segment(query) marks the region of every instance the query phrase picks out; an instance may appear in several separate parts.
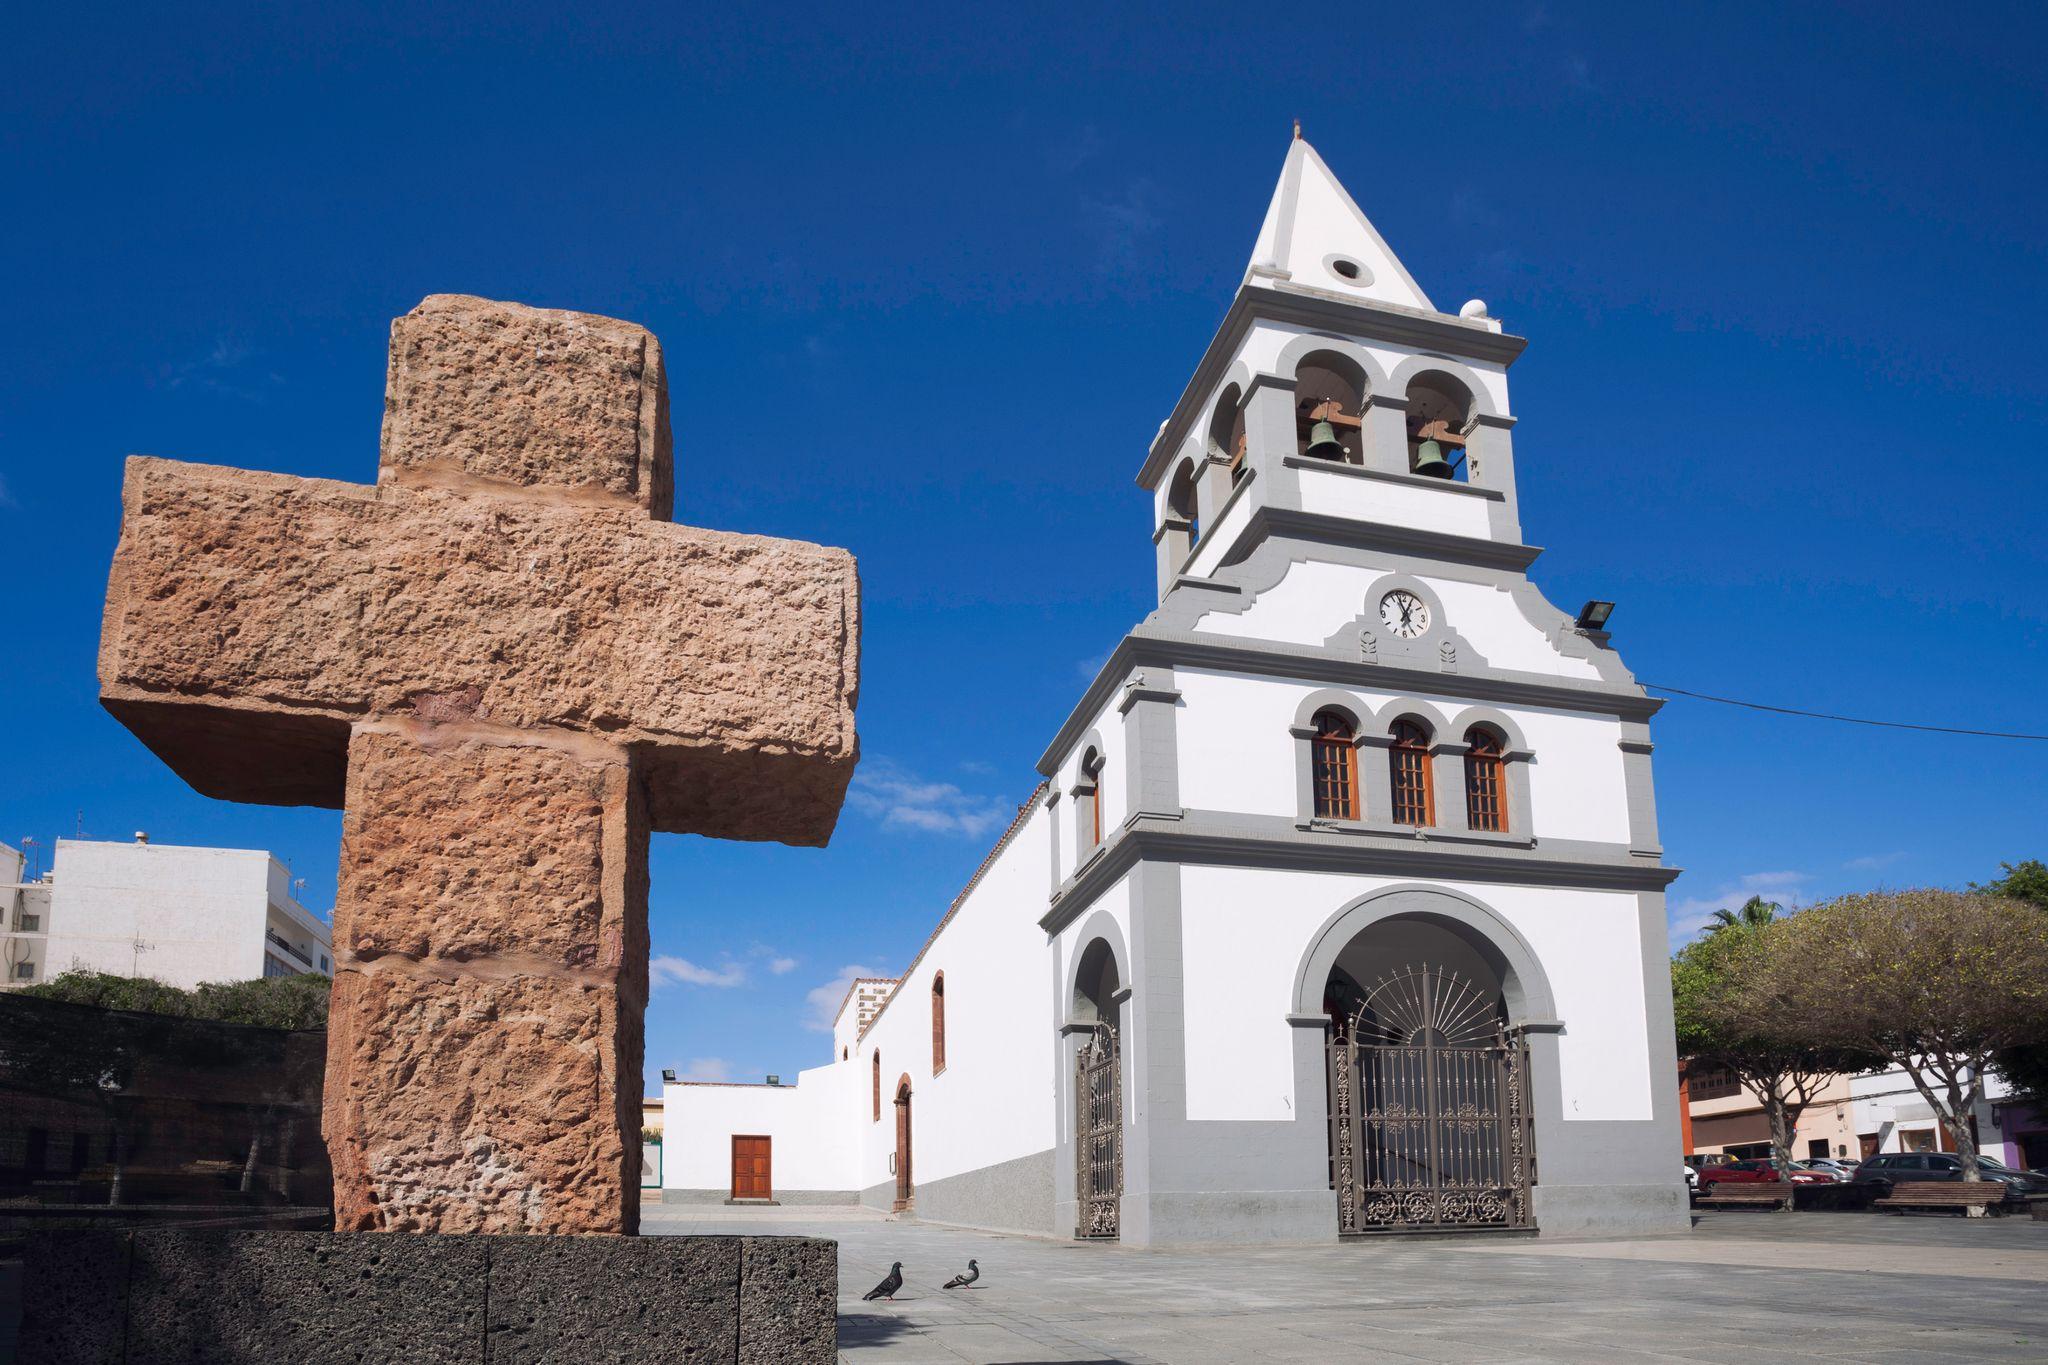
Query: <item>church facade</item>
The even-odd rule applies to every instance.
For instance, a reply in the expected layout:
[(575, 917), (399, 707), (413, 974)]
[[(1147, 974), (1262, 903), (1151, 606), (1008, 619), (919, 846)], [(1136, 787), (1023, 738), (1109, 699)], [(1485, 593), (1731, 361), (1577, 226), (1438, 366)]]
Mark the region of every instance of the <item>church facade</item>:
[(1676, 1230), (1685, 1226), (1664, 905), (1648, 723), (1657, 708), (1610, 648), (1599, 603), (1567, 615), (1537, 591), (1519, 517), (1507, 371), (1524, 347), (1474, 300), (1453, 317), (1436, 309), (1311, 147), (1296, 137), (1237, 296), (1138, 473), (1152, 499), (1160, 602), (1110, 656), (1039, 760), (1040, 785), (900, 978), (850, 988), (827, 1062), (786, 1085), (667, 1085), (664, 1200), (860, 1201), (947, 1223), (1143, 1244), (1337, 1239), (1399, 1232)]

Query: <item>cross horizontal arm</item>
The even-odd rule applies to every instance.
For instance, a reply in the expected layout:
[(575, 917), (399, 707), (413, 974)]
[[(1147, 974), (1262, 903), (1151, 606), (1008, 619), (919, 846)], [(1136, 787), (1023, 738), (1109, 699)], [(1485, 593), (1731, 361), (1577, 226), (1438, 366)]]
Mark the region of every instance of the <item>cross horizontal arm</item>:
[(826, 842), (855, 761), (859, 591), (852, 556), (836, 548), (654, 522), (642, 512), (389, 485), (373, 487), (137, 457), (128, 462), (122, 532), (112, 569), (100, 660), (103, 703), (200, 792), (230, 800), (341, 806), (350, 725), (372, 716), (412, 717), (448, 727), (589, 736), (633, 751), (642, 762), (653, 829), (804, 844)]

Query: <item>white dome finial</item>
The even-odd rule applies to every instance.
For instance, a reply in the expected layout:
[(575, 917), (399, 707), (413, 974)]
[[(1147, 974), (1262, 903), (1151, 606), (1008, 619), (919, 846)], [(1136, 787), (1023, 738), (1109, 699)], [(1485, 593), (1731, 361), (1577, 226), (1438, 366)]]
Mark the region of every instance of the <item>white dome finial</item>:
[(1459, 312), (1459, 316), (1466, 319), (1481, 320), (1488, 319), (1489, 315), (1485, 301), (1477, 298), (1473, 298), (1464, 303)]

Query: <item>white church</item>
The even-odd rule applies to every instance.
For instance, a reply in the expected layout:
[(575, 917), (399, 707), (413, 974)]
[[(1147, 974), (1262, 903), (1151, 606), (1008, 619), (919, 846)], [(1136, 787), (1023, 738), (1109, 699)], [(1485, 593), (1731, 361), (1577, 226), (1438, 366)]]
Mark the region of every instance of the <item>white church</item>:
[(1116, 648), (1038, 760), (1041, 784), (898, 979), (852, 986), (826, 1063), (784, 1085), (668, 1084), (663, 1201), (858, 1202), (952, 1224), (1136, 1244), (1324, 1240), (1410, 1232), (1676, 1230), (1685, 1226), (1664, 903), (1648, 721), (1657, 708), (1609, 646), (1603, 603), (1569, 615), (1540, 595), (1519, 517), (1507, 371), (1525, 346), (1473, 300), (1454, 316), (1438, 311), (1313, 149), (1296, 135), (1237, 295), (1138, 472), (1153, 501), (1159, 604)]

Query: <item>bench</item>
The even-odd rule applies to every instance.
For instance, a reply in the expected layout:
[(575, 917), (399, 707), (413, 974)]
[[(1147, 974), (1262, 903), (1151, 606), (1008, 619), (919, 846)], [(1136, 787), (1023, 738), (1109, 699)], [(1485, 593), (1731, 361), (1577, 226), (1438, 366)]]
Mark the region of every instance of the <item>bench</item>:
[(1784, 1181), (1724, 1182), (1704, 1186), (1698, 1201), (1701, 1205), (1758, 1206), (1790, 1206), (1793, 1198), (1794, 1185)]
[(1982, 1211), (2003, 1203), (2008, 1195), (2007, 1186), (1998, 1181), (1966, 1181), (1902, 1182), (1894, 1185), (1888, 1195), (1875, 1201), (1872, 1207), (1900, 1212), (1910, 1208), (1935, 1209), (1953, 1209), (1966, 1216), (1972, 1208)]

